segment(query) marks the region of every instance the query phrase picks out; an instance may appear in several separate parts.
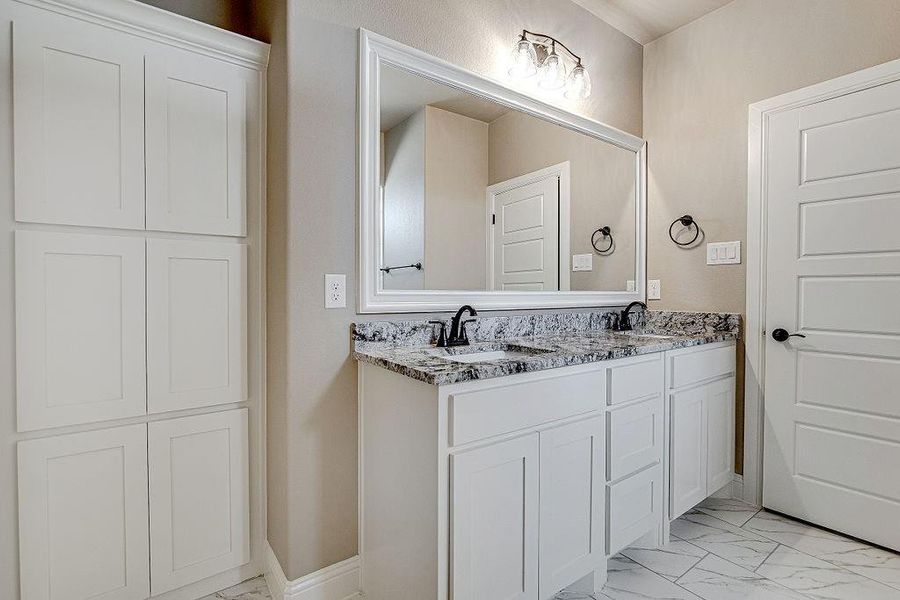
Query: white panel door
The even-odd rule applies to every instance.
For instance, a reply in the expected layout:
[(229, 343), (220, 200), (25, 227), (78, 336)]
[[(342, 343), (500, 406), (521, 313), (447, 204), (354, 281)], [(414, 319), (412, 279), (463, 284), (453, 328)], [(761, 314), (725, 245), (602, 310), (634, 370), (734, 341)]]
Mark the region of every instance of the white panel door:
[(707, 497), (707, 413), (706, 409), (708, 389), (704, 386), (670, 394), (670, 428), (670, 519), (674, 519), (693, 507)]
[(135, 238), (27, 231), (16, 231), (16, 265), (17, 418), (19, 431), (141, 415), (146, 413), (145, 356), (145, 279), (144, 240)]
[(536, 433), (452, 456), (451, 461), (451, 524), (451, 596), (453, 600), (538, 600), (538, 570), (539, 436)]
[(711, 495), (732, 481), (734, 477), (734, 409), (735, 404), (734, 389), (734, 378), (730, 377), (705, 385), (707, 395), (706, 414), (707, 448), (706, 457), (707, 478), (706, 496)]
[(144, 228), (144, 193), (143, 40), (101, 26), (43, 11), (23, 10), (13, 23), (13, 61), (15, 188), (15, 218), (20, 221), (131, 228)]
[(168, 47), (155, 46), (147, 56), (146, 74), (147, 229), (242, 236), (246, 234), (247, 126), (247, 93), (257, 93), (256, 74), (246, 69), (211, 58)]
[(147, 448), (146, 425), (131, 426), (25, 441), (18, 443), (19, 531), (21, 587), (21, 600), (141, 600), (149, 596), (148, 510), (147, 503)]
[[(900, 551), (900, 429), (900, 405), (897, 385), (900, 380), (900, 239), (897, 228), (900, 200), (900, 82), (894, 82), (770, 116), (766, 145), (767, 193), (767, 234), (764, 462), (763, 506)], [(774, 329), (805, 335), (781, 341), (773, 339)]]
[(238, 244), (151, 239), (147, 241), (148, 410), (152, 413), (241, 401), (247, 398), (246, 332), (247, 324), (246, 289), (246, 246)]
[(249, 562), (249, 473), (247, 408), (230, 411), (152, 422), (148, 426), (150, 501), (151, 589), (154, 596)]
[(540, 432), (540, 545), (539, 566), (540, 599), (548, 599), (564, 588), (605, 565), (604, 540), (605, 511), (603, 417), (599, 417)]
[(492, 229), (493, 274), (492, 290), (545, 291), (559, 290), (559, 177), (555, 174), (541, 180), (494, 194), (493, 198), (494, 222)]

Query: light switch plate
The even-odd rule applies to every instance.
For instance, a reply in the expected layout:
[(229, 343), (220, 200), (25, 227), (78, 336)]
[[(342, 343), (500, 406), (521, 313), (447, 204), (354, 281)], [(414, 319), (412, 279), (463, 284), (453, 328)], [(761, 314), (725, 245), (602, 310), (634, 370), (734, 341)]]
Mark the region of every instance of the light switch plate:
[(588, 271), (592, 271), (592, 264), (593, 254), (577, 254), (572, 256), (572, 272)]
[(340, 308), (346, 308), (346, 274), (325, 274), (325, 309)]
[(741, 264), (741, 241), (733, 241), (731, 242), (707, 243), (707, 265)]
[(661, 300), (661, 280), (648, 280), (647, 285), (647, 296), (648, 300)]

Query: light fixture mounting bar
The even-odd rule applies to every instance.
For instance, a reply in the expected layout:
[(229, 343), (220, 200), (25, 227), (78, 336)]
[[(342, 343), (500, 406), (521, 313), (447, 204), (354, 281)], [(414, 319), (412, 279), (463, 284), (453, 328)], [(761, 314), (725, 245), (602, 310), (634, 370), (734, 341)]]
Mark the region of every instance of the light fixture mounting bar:
[(570, 57), (575, 60), (577, 65), (581, 65), (582, 61), (581, 57), (577, 55), (572, 51), (562, 42), (552, 36), (523, 29), (520, 39), (524, 40), (528, 40), (543, 46), (551, 45), (555, 47), (557, 45), (563, 48)]

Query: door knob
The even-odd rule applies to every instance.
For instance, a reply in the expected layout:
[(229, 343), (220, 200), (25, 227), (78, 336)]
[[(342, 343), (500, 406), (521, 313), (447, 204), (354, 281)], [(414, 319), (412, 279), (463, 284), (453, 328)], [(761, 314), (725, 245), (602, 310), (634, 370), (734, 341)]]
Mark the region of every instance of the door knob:
[(783, 342), (787, 340), (791, 337), (798, 337), (803, 338), (807, 337), (803, 334), (797, 333), (790, 333), (782, 328), (778, 328), (772, 331), (772, 336), (774, 340), (779, 342)]

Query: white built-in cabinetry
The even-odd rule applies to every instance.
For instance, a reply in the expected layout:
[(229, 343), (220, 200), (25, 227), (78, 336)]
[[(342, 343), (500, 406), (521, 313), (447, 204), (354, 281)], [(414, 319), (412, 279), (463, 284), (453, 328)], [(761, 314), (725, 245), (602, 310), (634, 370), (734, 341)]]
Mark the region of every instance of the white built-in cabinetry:
[[(700, 440), (705, 452), (693, 455), (691, 468), (703, 474), (703, 500), (707, 494), (706, 483), (732, 480), (734, 342), (729, 342), (485, 380), (432, 386), (367, 363), (360, 363), (361, 549), (362, 592), (373, 598), (460, 600), (491, 598), (546, 600), (573, 584), (582, 591), (600, 590), (606, 579), (606, 558), (638, 540), (645, 544), (661, 543), (666, 537), (668, 441), (676, 453)], [(682, 390), (703, 390), (702, 410), (680, 413), (675, 397)], [(673, 402), (671, 429), (666, 423), (669, 402)], [(673, 486), (683, 484), (673, 465)]]
[(696, 349), (673, 351), (667, 354), (667, 372), (666, 383), (670, 409), (670, 423), (669, 520), (674, 520), (701, 501), (732, 482), (734, 462), (735, 346), (717, 344)]
[(205, 595), (259, 573), (262, 527), (260, 453), (262, 369), (261, 268), (263, 264), (262, 177), (263, 97), (268, 46), (132, 1), (12, 1), (15, 197), (16, 388), (18, 444), (21, 586), (23, 600), (134, 600)]

